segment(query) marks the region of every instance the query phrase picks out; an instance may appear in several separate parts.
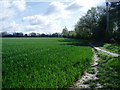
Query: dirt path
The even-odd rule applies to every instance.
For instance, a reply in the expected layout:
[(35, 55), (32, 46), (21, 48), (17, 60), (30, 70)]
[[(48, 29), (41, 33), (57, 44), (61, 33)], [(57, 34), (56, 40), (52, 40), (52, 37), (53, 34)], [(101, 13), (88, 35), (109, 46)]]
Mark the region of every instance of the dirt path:
[(89, 43), (94, 49), (103, 53), (105, 53), (110, 56), (115, 57), (120, 57), (120, 54), (110, 52), (110, 51), (105, 50), (98, 48), (100, 47), (95, 47), (93, 44)]
[[(85, 73), (76, 83), (74, 86), (74, 88), (90, 88), (90, 85), (89, 84), (85, 84), (86, 81), (90, 80), (94, 80), (98, 79), (96, 76), (98, 72), (97, 68), (98, 62), (97, 62), (99, 59), (94, 49), (92, 49), (94, 53), (94, 55), (93, 59), (94, 59), (93, 63), (92, 63), (90, 68), (95, 70), (95, 73), (93, 74), (86, 72)], [(101, 88), (101, 85), (99, 84), (96, 85), (98, 86), (96, 87)]]
[[(97, 76), (98, 71), (97, 66), (98, 68), (98, 62), (99, 58), (96, 51), (99, 51), (108, 55), (112, 57), (120, 57), (120, 54), (113, 53), (105, 50), (103, 50), (98, 47), (96, 47), (90, 43), (89, 42), (90, 46), (94, 47), (92, 49), (92, 50), (94, 54), (93, 60), (93, 64), (92, 62), (90, 69), (94, 69), (95, 73), (93, 74), (87, 72), (87, 70), (81, 78), (79, 78), (79, 79), (74, 85), (74, 86), (70, 88), (91, 88), (90, 85), (85, 83), (86, 81), (91, 80), (97, 80), (98, 79)], [(95, 84), (98, 85), (94, 88), (102, 88), (101, 84), (97, 83)]]
[(109, 55), (109, 56), (116, 57), (120, 57), (120, 54), (113, 53), (99, 48), (98, 47), (94, 47), (95, 49), (103, 53), (105, 53)]

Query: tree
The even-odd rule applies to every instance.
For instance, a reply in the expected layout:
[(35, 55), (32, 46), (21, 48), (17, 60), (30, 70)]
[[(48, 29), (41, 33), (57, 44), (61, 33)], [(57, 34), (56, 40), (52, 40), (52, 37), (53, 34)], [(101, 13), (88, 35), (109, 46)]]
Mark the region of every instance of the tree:
[(42, 32), (41, 37), (45, 37), (47, 36), (43, 33)]
[(18, 37), (22, 37), (23, 35), (23, 33), (21, 31), (20, 33), (16, 32), (12, 34), (14, 35), (12, 36)]
[(35, 37), (36, 35), (37, 34), (33, 32), (29, 34), (30, 36)]
[(8, 33), (6, 32), (2, 32), (1, 31), (0, 36), (4, 36), (3, 37), (8, 35)]
[[(111, 31), (112, 35), (112, 36), (116, 43), (117, 42), (119, 45), (120, 43), (120, 6), (116, 6), (118, 7), (112, 7), (110, 11), (110, 23), (112, 23), (112, 33)], [(120, 5), (120, 2), (118, 2), (118, 5)]]
[(65, 27), (62, 32), (62, 36), (65, 37), (67, 37), (69, 32), (68, 33), (68, 29)]
[(55, 37), (60, 37), (61, 36), (60, 33), (54, 33), (50, 36)]
[(69, 31), (68, 33), (68, 37), (71, 38), (75, 38), (76, 36), (76, 32), (74, 31)]
[(25, 34), (24, 36), (27, 37), (29, 35)]
[(106, 15), (101, 15), (99, 20), (97, 24), (99, 25), (93, 30), (93, 37), (92, 35), (93, 40), (102, 41), (104, 41), (106, 37), (107, 34), (106, 29)]
[[(94, 8), (95, 7), (91, 8), (91, 9), (87, 11), (87, 14), (81, 17), (78, 22), (75, 26), (75, 30), (77, 34), (77, 37), (85, 39), (94, 39), (94, 40), (98, 39), (97, 34), (103, 30), (102, 26), (99, 25), (102, 18), (104, 20), (103, 16), (105, 15), (105, 11), (104, 7), (100, 7)], [(97, 30), (99, 29), (100, 26), (101, 28), (101, 30)], [(100, 38), (102, 36), (99, 36), (99, 40)]]

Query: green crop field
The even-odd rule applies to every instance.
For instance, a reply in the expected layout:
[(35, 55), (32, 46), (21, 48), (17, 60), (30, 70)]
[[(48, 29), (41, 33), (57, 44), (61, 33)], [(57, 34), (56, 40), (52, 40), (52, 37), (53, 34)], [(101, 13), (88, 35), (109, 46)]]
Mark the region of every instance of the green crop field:
[(78, 78), (78, 77), (82, 75), (85, 70), (87, 69), (90, 64), (90, 63), (92, 60), (93, 53), (92, 52), (91, 47), (87, 46), (86, 42), (78, 40), (73, 39), (57, 38), (3, 38), (2, 41), (2, 73), (3, 83), (2, 81), (3, 88), (66, 88), (73, 84)]

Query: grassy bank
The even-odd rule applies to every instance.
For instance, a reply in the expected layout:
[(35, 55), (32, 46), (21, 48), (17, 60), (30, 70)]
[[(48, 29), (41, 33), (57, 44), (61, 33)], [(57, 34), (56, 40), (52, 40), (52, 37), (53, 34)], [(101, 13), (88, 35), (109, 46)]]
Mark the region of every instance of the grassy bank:
[[(120, 58), (116, 58), (110, 57), (106, 55), (105, 55), (102, 53), (98, 53), (99, 59), (98, 64), (99, 62), (98, 68), (97, 66), (98, 71), (97, 78), (99, 79), (95, 80), (89, 80), (84, 83), (91, 85), (89, 86), (92, 88), (96, 88), (98, 83), (99, 85), (100, 83), (100, 87), (101, 85), (104, 90), (105, 88), (108, 89), (112, 88), (113, 89), (119, 89), (120, 87), (120, 68), (119, 70), (120, 66)], [(90, 72), (94, 73), (94, 71), (92, 71)]]
[(104, 44), (103, 47), (100, 48), (105, 49), (112, 52), (120, 54), (120, 46), (115, 44)]
[(103, 54), (99, 54), (100, 57), (98, 70), (99, 70), (98, 76), (99, 80), (98, 79), (99, 83), (104, 87), (102, 88), (120, 88), (120, 58), (115, 58), (107, 56)]
[(93, 43), (96, 47), (100, 47), (100, 48), (111, 52), (120, 54), (120, 45), (115, 44), (111, 43), (104, 43), (96, 42), (92, 42), (92, 45)]
[(2, 64), (2, 76), (3, 80), (2, 85), (3, 83), (3, 88), (59, 88), (68, 87), (73, 84), (76, 79), (81, 75), (82, 75), (85, 70), (87, 69), (90, 64), (90, 63), (92, 60), (93, 53), (92, 52), (91, 47), (87, 46), (86, 42), (73, 39), (55, 38), (3, 38), (3, 44), (2, 42), (3, 47), (2, 56), (3, 59)]

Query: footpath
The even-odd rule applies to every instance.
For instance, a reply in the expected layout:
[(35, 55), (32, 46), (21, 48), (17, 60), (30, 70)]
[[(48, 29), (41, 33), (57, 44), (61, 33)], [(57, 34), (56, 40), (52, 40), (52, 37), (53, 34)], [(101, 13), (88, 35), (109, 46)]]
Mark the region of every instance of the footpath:
[[(93, 62), (90, 67), (90, 69), (94, 69), (95, 73), (92, 74), (86, 71), (85, 71), (84, 75), (80, 78), (78, 80), (73, 87), (70, 88), (90, 88), (90, 85), (84, 82), (91, 80), (97, 80), (98, 79), (97, 76), (98, 71), (99, 72), (97, 68), (98, 66), (98, 62), (99, 58), (97, 54), (97, 50), (98, 51), (102, 53), (104, 53), (112, 57), (120, 57), (120, 54), (114, 53), (101, 49), (98, 47), (96, 47), (90, 43), (89, 44), (92, 48), (92, 50), (94, 54), (93, 58)], [(98, 83), (95, 84), (97, 85), (96, 88), (102, 88), (102, 85)]]
[(102, 52), (102, 53), (106, 53), (108, 55), (112, 57), (120, 57), (120, 54), (115, 53), (101, 49), (99, 47), (95, 47), (93, 44), (89, 43), (91, 47), (92, 46), (95, 50)]

